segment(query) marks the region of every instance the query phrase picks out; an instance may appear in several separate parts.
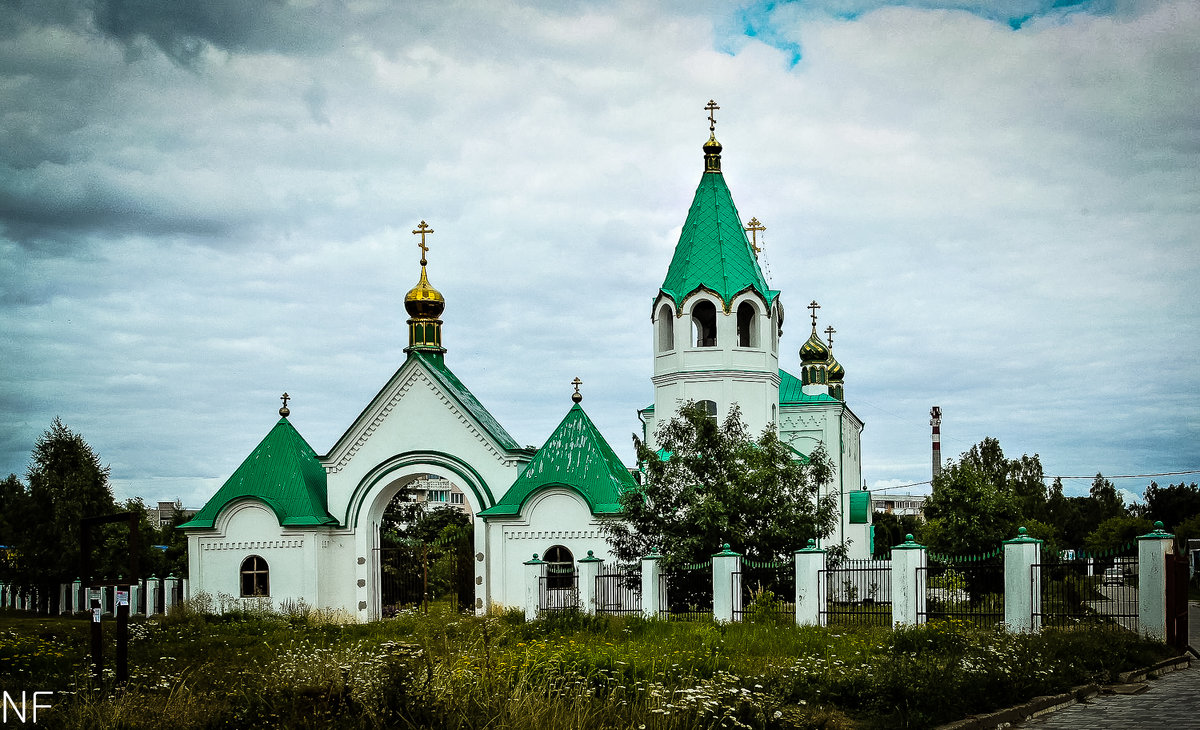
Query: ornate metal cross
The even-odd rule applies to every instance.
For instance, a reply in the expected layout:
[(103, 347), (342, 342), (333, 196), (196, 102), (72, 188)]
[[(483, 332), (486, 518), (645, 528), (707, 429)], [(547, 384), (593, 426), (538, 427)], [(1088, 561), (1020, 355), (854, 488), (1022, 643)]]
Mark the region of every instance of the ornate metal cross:
[(830, 324), (825, 330), (830, 348), (832, 348), (833, 342), (833, 335), (836, 331)]
[(291, 398), (286, 391), (280, 398), (283, 404), (283, 407), (286, 409), (288, 402)]
[(753, 217), (749, 222), (745, 230), (752, 233), (752, 247), (756, 256), (763, 250), (757, 246), (757, 241), (756, 236), (757, 232), (765, 232), (766, 228), (760, 223), (756, 217)]
[(434, 232), (423, 219), (416, 230), (411, 231), (414, 235), (419, 234), (422, 238), (418, 245), (422, 252), (420, 264), (423, 266), (427, 265), (426, 254), (428, 250), (426, 243), (426, 235)]
[(714, 112), (720, 108), (715, 102), (714, 100), (710, 99), (710, 100), (704, 109), (709, 112), (710, 129), (710, 133), (715, 133), (715, 121)]
[(574, 387), (574, 393), (572, 394), (572, 398), (573, 402), (577, 403), (581, 402), (582, 398), (582, 394), (580, 392), (580, 386), (582, 385), (582, 381), (576, 376), (571, 383)]
[(816, 310), (820, 308), (820, 305), (814, 300), (806, 307), (811, 310), (811, 314), (813, 330), (815, 333), (816, 329), (817, 316)]

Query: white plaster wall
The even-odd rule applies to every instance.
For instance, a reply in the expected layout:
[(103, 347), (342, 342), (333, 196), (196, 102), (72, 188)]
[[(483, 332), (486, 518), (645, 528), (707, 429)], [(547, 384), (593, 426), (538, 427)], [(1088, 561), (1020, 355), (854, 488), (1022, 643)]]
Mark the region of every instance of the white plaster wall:
[(193, 597), (202, 591), (216, 599), (219, 594), (240, 597), (240, 566), (247, 557), (257, 555), (266, 560), (270, 571), (270, 600), (276, 609), (287, 599), (303, 600), (312, 607), (321, 606), (316, 570), (318, 545), (324, 531), (319, 528), (281, 528), (274, 513), (260, 502), (248, 500), (233, 503), (222, 510), (214, 521), (214, 530), (189, 530), (189, 594)]
[(570, 550), (576, 561), (586, 556), (589, 549), (595, 556), (607, 562), (613, 561), (607, 541), (599, 531), (603, 520), (592, 515), (585, 501), (573, 490), (563, 487), (550, 487), (537, 492), (528, 499), (518, 517), (488, 517), (486, 533), (488, 571), (492, 578), (492, 605), (496, 607), (513, 607), (522, 605), (524, 600), (524, 564), (536, 553), (540, 558), (551, 546), (560, 545)]

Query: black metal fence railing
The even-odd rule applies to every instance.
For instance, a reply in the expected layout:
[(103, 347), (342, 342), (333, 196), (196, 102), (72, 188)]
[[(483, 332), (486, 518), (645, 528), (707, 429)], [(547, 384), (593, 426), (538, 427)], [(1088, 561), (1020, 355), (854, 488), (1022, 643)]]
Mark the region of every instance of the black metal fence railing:
[(1138, 629), (1138, 561), (1136, 555), (1119, 555), (1087, 560), (1081, 559), (1039, 563), (1031, 565), (1031, 585), (1036, 585), (1036, 578), (1041, 578), (1041, 611), (1033, 611), (1035, 626), (1040, 618), (1041, 626), (1067, 626), (1090, 622), (1111, 624), (1133, 631)]
[(579, 610), (580, 606), (578, 584), (578, 574), (574, 571), (555, 571), (539, 578), (539, 594), (538, 611), (544, 612)]
[(711, 620), (713, 613), (713, 592), (711, 563), (709, 563), (671, 572), (660, 573), (660, 596), (665, 590), (666, 600), (660, 608), (660, 616), (673, 620)]
[(595, 599), (597, 613), (618, 615), (629, 614), (640, 614), (642, 610), (641, 581), (641, 572), (631, 570), (597, 575), (595, 581)]
[(473, 567), (470, 560), (469, 549), (457, 544), (437, 545), (415, 543), (394, 547), (376, 548), (379, 563), (381, 608), (383, 616), (390, 617), (405, 609), (418, 608), (427, 610), (429, 603), (435, 601), (449, 601), (454, 609), (471, 606), (473, 602)]
[(1004, 621), (1004, 566), (1002, 556), (980, 561), (948, 562), (930, 561), (927, 567), (918, 569), (918, 586), (923, 576), (925, 589), (918, 602), (918, 621), (923, 622), (937, 620), (954, 620), (985, 627), (997, 626)]
[(741, 621), (783, 623), (793, 623), (795, 619), (795, 574), (794, 564), (790, 562), (764, 563), (743, 560), (741, 570), (733, 582), (734, 590), (741, 590), (741, 609), (734, 601), (733, 619)]
[(891, 561), (848, 560), (835, 567), (819, 571), (818, 580), (823, 596), (820, 613), (823, 625), (861, 625), (888, 626), (892, 624)]

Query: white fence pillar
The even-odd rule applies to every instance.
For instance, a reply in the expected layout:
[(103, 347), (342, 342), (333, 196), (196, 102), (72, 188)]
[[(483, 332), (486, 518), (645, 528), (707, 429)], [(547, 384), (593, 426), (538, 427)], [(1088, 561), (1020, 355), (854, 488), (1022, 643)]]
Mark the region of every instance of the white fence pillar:
[(86, 590), (82, 583), (81, 578), (76, 578), (71, 585), (72, 593), (72, 609), (74, 613), (80, 613), (88, 610)]
[(740, 616), (742, 609), (741, 574), (741, 554), (731, 550), (729, 544), (725, 543), (721, 552), (712, 555), (713, 595), (713, 614), (716, 621), (731, 622), (736, 612)]
[(540, 588), (545, 572), (546, 563), (538, 559), (536, 552), (530, 560), (525, 562), (525, 600), (524, 604), (526, 620), (533, 620), (537, 618), (540, 596)]
[(592, 615), (597, 612), (597, 600), (596, 583), (603, 561), (595, 557), (593, 550), (588, 550), (586, 556), (578, 561), (578, 586), (581, 608), (584, 613)]
[(158, 597), (160, 593), (159, 580), (152, 574), (146, 581), (146, 598), (147, 616), (149, 616), (157, 614)]
[(668, 607), (666, 591), (666, 587), (661, 578), (661, 570), (659, 562), (661, 556), (652, 548), (651, 552), (641, 559), (641, 589), (642, 613), (645, 618), (658, 618), (661, 612)]
[(1029, 537), (1025, 527), (1020, 527), (1016, 538), (1004, 542), (1004, 624), (1010, 632), (1032, 632), (1041, 630), (1042, 577), (1040, 568), (1035, 570), (1032, 566), (1041, 563), (1041, 552), (1042, 540)]
[(825, 597), (821, 589), (821, 572), (826, 566), (826, 551), (816, 547), (815, 539), (809, 539), (807, 547), (794, 552), (795, 620), (798, 625), (822, 625), (822, 610)]
[(891, 571), (892, 625), (914, 625), (920, 622), (920, 610), (925, 604), (927, 555), (925, 547), (914, 542), (912, 534), (908, 534), (904, 543), (892, 548)]
[(164, 601), (164, 614), (170, 613), (171, 609), (176, 603), (178, 579), (173, 574), (169, 574), (163, 581)]
[(1173, 535), (1164, 531), (1162, 522), (1158, 521), (1154, 524), (1155, 529), (1150, 533), (1138, 537), (1138, 587), (1139, 633), (1145, 637), (1165, 642), (1167, 623), (1166, 588), (1167, 575), (1166, 556), (1173, 551)]

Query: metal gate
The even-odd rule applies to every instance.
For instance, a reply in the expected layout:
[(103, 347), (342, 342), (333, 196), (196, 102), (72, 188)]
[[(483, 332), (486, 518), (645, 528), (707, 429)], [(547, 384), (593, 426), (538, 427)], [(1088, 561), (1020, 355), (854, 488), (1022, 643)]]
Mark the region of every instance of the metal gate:
[(890, 626), (892, 622), (891, 581), (891, 561), (873, 560), (845, 560), (838, 567), (819, 571), (819, 584), (822, 596), (820, 613), (823, 625), (863, 625)]
[(597, 575), (595, 579), (595, 604), (597, 613), (618, 615), (627, 614), (640, 614), (642, 610), (642, 578), (640, 570), (630, 569), (623, 571)]
[(1132, 631), (1137, 631), (1139, 610), (1138, 601), (1139, 580), (1138, 559), (1136, 554), (1110, 557), (1097, 558), (1090, 562), (1083, 559), (1065, 560), (1054, 563), (1036, 563), (1031, 566), (1030, 586), (1036, 586), (1039, 575), (1041, 579), (1041, 611), (1032, 611), (1033, 625), (1050, 626), (1070, 626), (1089, 622), (1113, 624)]
[(380, 575), (380, 602), (382, 615), (389, 618), (406, 609), (418, 609), (427, 613), (430, 602), (447, 601), (453, 610), (469, 607), (473, 604), (473, 566), (470, 559), (468, 542), (451, 542), (443, 544), (412, 543), (395, 547), (376, 548)]
[(1189, 644), (1188, 617), (1188, 588), (1189, 570), (1186, 555), (1170, 553), (1166, 555), (1166, 609), (1167, 613), (1166, 638), (1168, 645), (1179, 650), (1181, 653), (1187, 651)]
[(951, 563), (931, 560), (926, 568), (917, 568), (918, 574), (925, 571), (925, 590), (918, 605), (918, 622), (923, 623), (932, 620), (956, 620), (984, 627), (996, 626), (1004, 621), (1004, 567), (1002, 555), (982, 560), (964, 560)]

